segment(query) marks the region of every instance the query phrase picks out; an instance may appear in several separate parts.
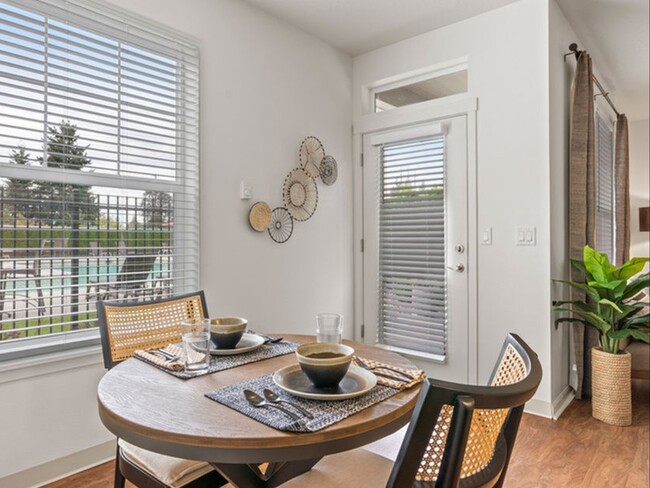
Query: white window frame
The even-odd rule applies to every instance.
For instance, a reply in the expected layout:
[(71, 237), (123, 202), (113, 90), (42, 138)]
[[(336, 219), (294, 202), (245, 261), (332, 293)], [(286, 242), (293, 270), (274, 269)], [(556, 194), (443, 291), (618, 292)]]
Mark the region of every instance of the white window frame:
[[(199, 245), (198, 225), (199, 217), (198, 175), (199, 169), (199, 116), (197, 103), (195, 119), (196, 135), (193, 144), (185, 145), (183, 149), (194, 154), (177, 156), (176, 180), (100, 174), (63, 169), (5, 164), (0, 165), (0, 173), (3, 178), (17, 178), (69, 183), (72, 175), (75, 184), (145, 191), (169, 192), (185, 199), (181, 205), (175, 205), (174, 216), (178, 224), (174, 232), (174, 239), (178, 241), (178, 235), (184, 232), (194, 235), (190, 240), (186, 238), (184, 242), (192, 242), (192, 255), (196, 255), (196, 269), (191, 273), (192, 283), (186, 282), (177, 289), (178, 293), (198, 288), (200, 282)], [(111, 28), (111, 24), (136, 26), (140, 31), (187, 46), (197, 53), (192, 60), (195, 64), (198, 103), (199, 40), (123, 10), (95, 0), (66, 0), (65, 4), (71, 9), (83, 9), (84, 14), (99, 22), (105, 22), (106, 29), (102, 32), (101, 26), (83, 16), (75, 17), (74, 27), (85, 29), (116, 39), (115, 29)], [(6, 361), (42, 355), (77, 348), (82, 355), (88, 346), (99, 346), (99, 328), (95, 327), (68, 332), (54, 333), (0, 342), (0, 365)], [(61, 0), (1, 0), (5, 3), (50, 18), (65, 22), (61, 15), (62, 4)], [(137, 47), (145, 49), (149, 46), (154, 53), (166, 52), (165, 47), (153, 40), (148, 41), (139, 36)], [(196, 184), (188, 193), (187, 186), (190, 178), (185, 175), (193, 173)], [(174, 262), (174, 269), (184, 266), (177, 258)], [(184, 131), (180, 122), (177, 134)], [(177, 52), (173, 59), (179, 60)]]
[[(362, 87), (363, 94), (362, 99), (364, 101), (363, 114), (371, 114), (375, 113), (375, 94), (417, 83), (423, 81), (436, 78), (461, 71), (467, 71), (468, 75), (468, 92), (461, 93), (447, 97), (442, 97), (431, 101), (434, 101), (456, 97), (466, 98), (469, 91), (469, 69), (467, 57), (455, 59), (440, 63), (379, 80)], [(429, 103), (430, 101), (426, 101), (406, 106), (419, 105), (423, 103)]]

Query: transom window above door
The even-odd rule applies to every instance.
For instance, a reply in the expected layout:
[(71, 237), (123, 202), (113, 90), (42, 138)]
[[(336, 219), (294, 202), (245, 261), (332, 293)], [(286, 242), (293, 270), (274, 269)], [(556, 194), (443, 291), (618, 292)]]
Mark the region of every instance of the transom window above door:
[(373, 112), (381, 112), (397, 108), (468, 92), (468, 72), (466, 68), (462, 69), (454, 68), (413, 78), (379, 87), (372, 91), (373, 107)]

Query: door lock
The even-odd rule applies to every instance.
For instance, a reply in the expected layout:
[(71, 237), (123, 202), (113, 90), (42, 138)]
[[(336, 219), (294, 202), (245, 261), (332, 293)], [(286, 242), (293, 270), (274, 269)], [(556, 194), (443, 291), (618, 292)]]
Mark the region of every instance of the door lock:
[(460, 254), (464, 253), (465, 249), (465, 247), (461, 244), (459, 244), (455, 246), (455, 250)]
[(455, 266), (447, 266), (447, 269), (458, 272), (463, 272), (465, 268), (463, 264), (459, 264)]

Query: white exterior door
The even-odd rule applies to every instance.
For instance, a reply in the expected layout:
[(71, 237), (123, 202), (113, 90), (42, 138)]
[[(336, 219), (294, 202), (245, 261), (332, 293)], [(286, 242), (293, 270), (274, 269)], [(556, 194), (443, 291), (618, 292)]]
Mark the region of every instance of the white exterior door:
[(364, 342), (378, 344), (420, 358), (427, 373), (441, 379), (468, 382), (468, 252), (467, 123), (465, 115), (445, 120), (363, 135), (363, 298)]

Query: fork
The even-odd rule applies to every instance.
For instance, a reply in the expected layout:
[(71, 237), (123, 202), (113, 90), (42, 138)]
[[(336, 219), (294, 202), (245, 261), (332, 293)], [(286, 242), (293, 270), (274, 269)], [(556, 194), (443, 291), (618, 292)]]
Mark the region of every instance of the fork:
[(355, 355), (354, 359), (357, 364), (363, 368), (372, 371), (377, 369), (390, 371), (400, 375), (411, 380), (416, 379), (412, 375), (400, 370), (386, 366), (372, 366), (366, 363)]
[(282, 337), (277, 338), (266, 335), (249, 329), (249, 332), (257, 335), (265, 339), (265, 344), (270, 343), (272, 344), (281, 342), (284, 338)]
[(166, 351), (160, 350), (162, 349), (159, 349), (155, 350), (150, 350), (149, 352), (162, 358), (166, 360), (166, 362), (172, 362), (180, 360), (181, 358), (180, 356), (174, 355)]

